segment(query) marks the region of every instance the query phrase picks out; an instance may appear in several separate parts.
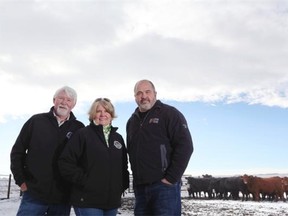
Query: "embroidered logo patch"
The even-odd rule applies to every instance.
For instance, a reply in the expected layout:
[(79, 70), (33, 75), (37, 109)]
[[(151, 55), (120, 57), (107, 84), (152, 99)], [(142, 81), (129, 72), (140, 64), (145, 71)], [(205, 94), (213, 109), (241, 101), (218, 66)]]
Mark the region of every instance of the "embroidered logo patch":
[(66, 134), (66, 138), (70, 139), (70, 137), (71, 137), (73, 133), (71, 131)]
[(122, 148), (122, 144), (118, 141), (114, 141), (114, 145), (117, 149), (121, 149)]
[(158, 124), (159, 122), (159, 118), (151, 118), (149, 121), (150, 125), (152, 123)]

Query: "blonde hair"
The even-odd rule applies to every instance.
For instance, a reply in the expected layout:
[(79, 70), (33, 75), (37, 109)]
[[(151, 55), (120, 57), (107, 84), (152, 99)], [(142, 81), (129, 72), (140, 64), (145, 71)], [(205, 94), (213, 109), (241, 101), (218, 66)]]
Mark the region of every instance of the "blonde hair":
[(109, 114), (111, 115), (112, 119), (112, 120), (117, 117), (115, 113), (115, 109), (113, 105), (110, 100), (111, 99), (105, 98), (97, 98), (92, 104), (90, 109), (88, 113), (89, 117), (89, 121), (92, 122), (96, 115), (96, 110), (99, 105), (102, 105)]

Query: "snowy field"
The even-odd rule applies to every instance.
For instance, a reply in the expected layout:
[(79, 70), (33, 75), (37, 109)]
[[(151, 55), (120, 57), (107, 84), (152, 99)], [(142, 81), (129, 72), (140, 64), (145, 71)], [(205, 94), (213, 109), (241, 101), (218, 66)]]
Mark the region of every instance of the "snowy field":
[[(182, 198), (182, 215), (189, 216), (210, 216), (230, 216), (234, 215), (249, 216), (283, 216), (288, 215), (288, 202), (270, 202), (266, 201), (261, 202), (247, 201), (234, 201), (230, 200), (226, 201), (220, 200), (197, 200), (189, 198), (187, 192), (183, 191)], [(0, 200), (0, 216), (15, 216), (20, 203), (21, 199), (18, 194), (18, 197), (13, 196), (9, 199)], [(124, 197), (122, 206), (119, 210), (119, 216), (133, 216), (133, 203), (134, 201), (133, 194), (128, 194), (128, 196)], [(75, 215), (72, 208), (71, 212), (71, 216)]]
[[(262, 201), (258, 202), (250, 201), (219, 200), (192, 199), (188, 195), (187, 189), (183, 188), (182, 193), (182, 215), (185, 216), (231, 216), (235, 215), (248, 216), (283, 216), (288, 215), (288, 202), (278, 201), (279, 202)], [(21, 199), (18, 187), (12, 183), (10, 198), (6, 200), (7, 191), (3, 190), (8, 184), (6, 182), (8, 181), (0, 181), (1, 187), (0, 196), (1, 194), (0, 207), (0, 216), (15, 216), (20, 203)], [(124, 196), (122, 206), (119, 210), (119, 216), (133, 216), (133, 204), (134, 202), (133, 193), (129, 193)], [(71, 216), (75, 216), (72, 208), (71, 212)]]
[[(245, 202), (228, 200), (230, 201), (216, 200), (194, 200), (183, 195), (182, 202), (182, 215), (190, 216), (194, 215), (201, 216), (217, 216), (215, 215), (224, 216), (240, 215), (243, 216), (283, 216), (288, 215), (288, 203), (282, 202), (257, 202), (249, 201)], [(15, 216), (21, 199), (20, 197), (13, 197), (13, 198), (2, 200), (0, 202), (0, 216)], [(123, 200), (123, 204), (119, 211), (119, 216), (133, 216), (133, 197), (124, 197)], [(71, 216), (75, 215), (72, 209)]]

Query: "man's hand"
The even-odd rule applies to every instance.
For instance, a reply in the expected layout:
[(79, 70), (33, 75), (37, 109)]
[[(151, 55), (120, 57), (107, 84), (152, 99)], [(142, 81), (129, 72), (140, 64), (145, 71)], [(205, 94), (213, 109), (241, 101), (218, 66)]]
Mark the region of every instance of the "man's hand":
[(164, 179), (161, 179), (161, 182), (165, 184), (172, 185), (166, 178), (162, 178)]
[(27, 186), (25, 182), (21, 184), (20, 188), (22, 192), (28, 191), (27, 190)]

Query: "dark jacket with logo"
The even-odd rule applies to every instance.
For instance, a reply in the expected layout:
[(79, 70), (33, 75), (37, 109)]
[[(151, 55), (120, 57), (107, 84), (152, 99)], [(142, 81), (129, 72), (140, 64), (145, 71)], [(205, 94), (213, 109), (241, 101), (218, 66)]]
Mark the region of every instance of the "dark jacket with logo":
[(164, 104), (158, 99), (154, 105), (147, 113), (143, 119), (140, 118), (138, 107), (127, 122), (127, 146), (129, 158), (133, 175), (133, 181), (135, 185), (144, 184), (149, 184), (158, 181), (163, 178), (165, 178), (171, 183), (179, 182), (187, 166), (193, 151), (193, 142), (184, 116), (175, 108), (166, 104)]
[(115, 131), (118, 129), (112, 126), (109, 137), (109, 148), (105, 140), (102, 124), (97, 126), (93, 123), (90, 124), (76, 133), (69, 142), (59, 159), (59, 167), (64, 178), (72, 182), (73, 184), (71, 195), (71, 202), (73, 206), (87, 208), (93, 208), (108, 209), (121, 207), (121, 195), (129, 185), (129, 178), (127, 152), (124, 141), (121, 135)]
[(22, 183), (26, 182), (29, 193), (36, 198), (48, 203), (63, 203), (68, 201), (69, 195), (69, 185), (60, 176), (57, 162), (59, 156), (67, 142), (74, 132), (80, 128), (84, 127), (83, 123), (77, 120), (72, 111), (70, 114), (70, 118), (63, 124), (59, 128), (57, 120), (53, 113), (53, 106), (48, 113), (44, 113), (33, 115), (23, 126), (12, 148), (10, 157), (11, 161), (11, 168), (16, 184), (20, 186)]

